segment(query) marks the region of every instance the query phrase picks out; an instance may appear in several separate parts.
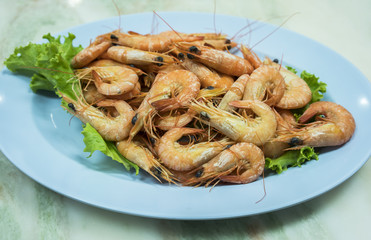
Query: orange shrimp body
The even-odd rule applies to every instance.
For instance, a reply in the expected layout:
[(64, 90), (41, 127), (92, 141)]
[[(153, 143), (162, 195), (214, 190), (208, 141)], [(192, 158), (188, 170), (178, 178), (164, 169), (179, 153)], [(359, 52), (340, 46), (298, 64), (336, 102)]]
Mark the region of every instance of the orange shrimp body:
[(179, 171), (187, 171), (195, 168), (201, 165), (209, 160), (215, 156), (223, 150), (229, 143), (228, 141), (224, 140), (213, 142), (203, 142), (195, 144), (182, 145), (177, 142), (182, 136), (186, 135), (199, 133), (204, 131), (200, 129), (186, 128), (173, 128), (165, 133), (160, 139), (157, 148), (157, 152), (161, 161), (162, 161), (164, 165), (171, 169)]
[(267, 142), (270, 138), (274, 136), (276, 130), (277, 124), (275, 117), (275, 115), (270, 107), (261, 101), (253, 100), (245, 100), (241, 101), (235, 101), (228, 103), (232, 106), (237, 108), (250, 109), (254, 112), (257, 117), (254, 118), (239, 116), (233, 114), (215, 107), (210, 104), (208, 105), (197, 102), (190, 104), (190, 108), (198, 112), (202, 121), (217, 129), (231, 139), (238, 142), (249, 142), (260, 146)]
[(107, 41), (105, 41), (95, 44), (94, 42), (91, 44), (86, 48), (81, 51), (76, 55), (74, 57), (71, 61), (71, 67), (77, 69), (77, 68), (81, 68), (86, 66), (93, 61), (99, 56), (105, 52), (106, 52), (109, 47), (111, 47), (111, 42)]
[(165, 52), (169, 50), (171, 45), (175, 42), (180, 41), (195, 41), (204, 39), (202, 36), (195, 36), (191, 34), (178, 33), (178, 34), (173, 31), (168, 31), (157, 34), (152, 34), (142, 35), (131, 31), (131, 32), (127, 33), (123, 33), (119, 32), (114, 33), (113, 42), (118, 44), (124, 46), (146, 51), (161, 52)]
[(209, 161), (193, 171), (194, 176), (184, 181), (184, 185), (204, 184), (207, 186), (214, 182), (220, 180), (224, 182), (239, 183), (245, 184), (256, 180), (262, 173), (264, 169), (265, 161), (264, 155), (261, 149), (255, 145), (250, 143), (237, 143), (224, 150), (215, 157)]
[[(157, 101), (152, 102), (152, 106), (154, 106), (156, 110), (161, 111), (167, 111), (179, 108), (188, 106), (191, 100), (197, 97), (200, 89), (200, 82), (196, 75), (189, 71), (185, 70), (175, 70), (166, 74), (157, 82), (156, 82), (154, 87), (158, 89), (162, 89), (162, 93), (158, 93), (160, 94), (162, 99)], [(172, 98), (171, 95), (176, 95)]]
[(304, 80), (294, 73), (274, 62), (267, 58), (266, 58), (263, 64), (271, 66), (277, 69), (283, 77), (285, 84), (285, 88), (283, 96), (280, 100), (275, 106), (285, 109), (293, 109), (302, 108), (310, 102), (312, 98), (312, 93), (308, 85)]
[(77, 101), (72, 100), (65, 96), (62, 98), (67, 102), (69, 107), (67, 110), (72, 114), (80, 119), (84, 123), (90, 123), (100, 134), (105, 140), (112, 141), (120, 141), (128, 137), (130, 130), (131, 126), (130, 122), (134, 115), (134, 111), (129, 104), (124, 101), (108, 99), (100, 101), (101, 102), (97, 103), (98, 107), (112, 107), (117, 110), (118, 116), (114, 117), (107, 116), (104, 112), (94, 107), (89, 105), (80, 99)]
[(293, 146), (310, 146), (314, 147), (335, 146), (343, 144), (350, 140), (355, 130), (355, 121), (352, 115), (342, 106), (332, 102), (322, 101), (311, 104), (309, 107), (299, 119), (299, 123), (307, 123), (312, 117), (317, 116), (315, 121), (306, 125), (302, 128), (291, 131), (287, 134), (286, 134), (280, 136), (275, 140), (287, 142)]
[(202, 89), (203, 88), (209, 87), (211, 86), (215, 88), (222, 88), (228, 90), (234, 82), (234, 79), (230, 76), (223, 74), (221, 74), (214, 70), (209, 68), (202, 64), (197, 62), (195, 62), (189, 59), (184, 59), (181, 64), (188, 70), (192, 72), (200, 79)]
[(186, 43), (182, 42), (180, 43), (176, 43), (175, 45), (179, 51), (187, 53), (188, 58), (193, 58), (197, 61), (202, 63), (207, 66), (225, 74), (238, 77), (244, 74), (250, 74), (254, 69), (252, 65), (246, 60), (242, 58), (232, 54), (228, 52), (218, 50), (211, 47), (195, 45), (191, 43)]
[(258, 100), (263, 101), (270, 106), (274, 105), (280, 101), (284, 93), (285, 89), (285, 83), (279, 71), (273, 67), (265, 65), (262, 65), (253, 71), (253, 72), (250, 76), (250, 80), (246, 84), (243, 99), (246, 100)]
[(246, 83), (249, 81), (249, 75), (247, 74), (243, 74), (245, 75), (240, 76), (233, 84), (228, 91), (223, 97), (218, 106), (219, 109), (224, 110), (232, 113), (235, 108), (229, 105), (229, 103), (233, 101), (242, 100), (245, 88)]
[(147, 172), (159, 181), (164, 180), (168, 182), (174, 182), (174, 178), (171, 173), (167, 168), (160, 164), (160, 163), (148, 149), (137, 141), (130, 141), (124, 140), (116, 143), (117, 148), (120, 153), (126, 158), (132, 162), (138, 165), (139, 167)]
[(174, 58), (168, 55), (159, 53), (140, 50), (123, 46), (111, 46), (107, 51), (107, 55), (109, 58), (124, 64), (132, 64), (141, 66), (146, 65), (156, 64), (159, 66), (166, 64), (170, 64), (175, 62)]

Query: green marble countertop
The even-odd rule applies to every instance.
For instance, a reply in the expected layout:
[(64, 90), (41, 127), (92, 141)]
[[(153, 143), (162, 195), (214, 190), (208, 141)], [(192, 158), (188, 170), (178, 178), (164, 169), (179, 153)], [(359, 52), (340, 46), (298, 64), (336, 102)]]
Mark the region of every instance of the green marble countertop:
[[(314, 199), (290, 208), (260, 215), (226, 220), (200, 221), (176, 221), (152, 219), (116, 213), (89, 206), (62, 196), (38, 184), (21, 172), (0, 152), (0, 239), (169, 239), (371, 239), (369, 228), (371, 220), (371, 193), (369, 186), (371, 179), (371, 162), (366, 163), (355, 175), (336, 188)], [(367, 78), (371, 79), (370, 57), (371, 53), (371, 1), (367, 0), (350, 1), (322, 0), (305, 1), (287, 0), (231, 0), (227, 1), (197, 0), (180, 1), (164, 0), (124, 0), (115, 1), (121, 14), (157, 11), (181, 11), (214, 12), (214, 1), (216, 13), (250, 18), (264, 21), (279, 25), (289, 16), (297, 12), (283, 27), (305, 35), (335, 50), (351, 62), (365, 74)], [(30, 1), (26, 0), (12, 1), (0, 0), (0, 64), (10, 54), (16, 46), (24, 45), (31, 41), (39, 41), (43, 34), (50, 32), (55, 33), (70, 27), (118, 15), (113, 1), (83, 0)]]

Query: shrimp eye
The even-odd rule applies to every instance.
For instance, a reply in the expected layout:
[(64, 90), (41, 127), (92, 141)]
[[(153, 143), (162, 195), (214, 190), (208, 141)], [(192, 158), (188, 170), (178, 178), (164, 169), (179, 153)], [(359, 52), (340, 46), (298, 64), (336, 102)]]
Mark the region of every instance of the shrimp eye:
[(273, 62), (278, 63), (279, 63), (279, 60), (275, 58), (273, 61)]
[(210, 118), (206, 112), (202, 111), (203, 112), (200, 112), (201, 119), (208, 121), (210, 120)]
[(190, 59), (194, 59), (196, 57), (194, 55), (187, 53), (187, 57)]
[(296, 137), (294, 137), (290, 139), (289, 144), (291, 146), (296, 146), (301, 145), (303, 144), (303, 140), (300, 139)]
[(230, 148), (231, 147), (233, 146), (230, 144), (229, 144), (223, 149), (225, 150)]
[(150, 137), (150, 141), (152, 144), (153, 146), (156, 142), (156, 139), (152, 137)]
[(227, 48), (227, 50), (230, 50), (232, 48), (231, 45), (228, 45)]
[(202, 176), (204, 169), (203, 168), (199, 170), (195, 173), (195, 177), (199, 178), (200, 177)]
[(226, 39), (225, 42), (225, 44), (230, 44), (231, 42), (231, 40), (230, 39)]
[(161, 66), (164, 65), (160, 62), (163, 62), (164, 58), (163, 60), (163, 57), (159, 56), (155, 58), (155, 61), (159, 62), (155, 64), (159, 65), (157, 66)]
[(112, 40), (118, 41), (119, 39), (116, 35), (112, 34), (110, 36), (111, 41)]
[(209, 86), (205, 88), (208, 90), (213, 90), (214, 88), (214, 86)]
[(182, 53), (180, 53), (177, 55), (179, 59), (183, 60), (184, 58), (184, 54)]
[(195, 46), (191, 46), (189, 49), (190, 52), (193, 53), (199, 54), (200, 52), (200, 50)]
[(74, 105), (75, 104), (69, 103), (68, 103), (68, 106), (71, 110), (76, 111), (76, 109)]
[(136, 125), (135, 124), (138, 118), (138, 114), (135, 114), (135, 115), (132, 119), (131, 121), (132, 125)]

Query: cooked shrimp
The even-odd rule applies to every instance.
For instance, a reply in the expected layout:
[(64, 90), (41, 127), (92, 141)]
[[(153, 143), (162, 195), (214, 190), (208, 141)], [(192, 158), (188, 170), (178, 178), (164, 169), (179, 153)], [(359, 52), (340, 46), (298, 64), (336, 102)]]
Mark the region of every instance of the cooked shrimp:
[(241, 44), (241, 45), (240, 49), (245, 59), (249, 61), (255, 69), (259, 68), (262, 64), (262, 62), (258, 56), (257, 56), (255, 52), (254, 52), (250, 49), (244, 45)]
[(244, 100), (242, 101), (236, 101), (230, 102), (231, 106), (239, 108), (247, 108), (252, 110), (257, 116), (256, 118), (252, 118), (239, 116), (233, 114), (219, 109), (211, 105), (207, 106), (206, 104), (197, 102), (190, 105), (190, 108), (198, 112), (202, 121), (208, 123), (213, 127), (217, 129), (231, 139), (238, 142), (249, 142), (254, 144), (260, 146), (273, 137), (276, 130), (277, 123), (275, 117), (275, 115), (270, 107), (261, 101), (253, 100)]
[(136, 73), (131, 69), (120, 66), (109, 66), (107, 67), (93, 67), (81, 69), (77, 70), (76, 74), (79, 79), (83, 81), (93, 81), (99, 93), (106, 95), (119, 95), (127, 93), (133, 90), (135, 86), (138, 81), (138, 77)]
[(72, 114), (80, 119), (84, 123), (90, 123), (100, 134), (105, 140), (112, 141), (120, 141), (128, 137), (131, 127), (131, 120), (135, 114), (131, 106), (124, 101), (116, 100), (104, 100), (97, 103), (98, 107), (112, 107), (116, 109), (119, 115), (113, 118), (108, 116), (102, 111), (95, 107), (91, 106), (86, 103), (81, 99), (76, 101), (65, 96), (62, 98), (69, 104), (67, 110)]
[(175, 42), (180, 41), (192, 41), (201, 40), (205, 37), (199, 36), (195, 36), (191, 34), (179, 33), (172, 31), (162, 32), (158, 34), (152, 34), (142, 35), (131, 31), (127, 33), (115, 32), (112, 38), (113, 42), (118, 44), (124, 46), (146, 51), (161, 52), (165, 52), (169, 50), (171, 45)]
[(249, 81), (249, 75), (247, 74), (243, 74), (245, 75), (240, 76), (233, 84), (228, 91), (223, 97), (221, 101), (218, 106), (218, 108), (225, 111), (231, 112), (235, 111), (233, 107), (228, 104), (233, 101), (242, 100), (245, 88), (246, 83)]
[(309, 107), (299, 119), (299, 123), (303, 124), (309, 121), (312, 117), (317, 116), (315, 121), (306, 125), (302, 128), (290, 131), (289, 133), (280, 136), (275, 140), (286, 142), (295, 147), (308, 146), (316, 147), (335, 146), (343, 144), (350, 140), (355, 130), (355, 121), (352, 115), (342, 106), (332, 102), (321, 101), (311, 104)]
[(244, 74), (250, 74), (253, 70), (253, 66), (246, 60), (242, 58), (228, 52), (218, 50), (210, 47), (202, 46), (195, 46), (194, 44), (181, 42), (182, 43), (176, 43), (175, 45), (179, 51), (184, 52), (190, 58), (202, 63), (207, 66), (225, 74), (238, 77)]
[(166, 182), (174, 183), (174, 178), (172, 173), (156, 159), (152, 153), (144, 146), (137, 141), (130, 141), (124, 140), (123, 141), (119, 141), (116, 145), (119, 152), (126, 158), (137, 165), (155, 178), (161, 182), (161, 179), (168, 181)]
[(191, 42), (193, 43), (192, 44), (203, 46), (209, 46), (214, 48), (218, 50), (229, 50), (237, 46), (237, 43), (232, 41), (229, 39), (203, 39), (205, 40)]
[(162, 130), (166, 130), (166, 131), (176, 127), (184, 127), (193, 120), (196, 114), (196, 112), (190, 109), (183, 113), (180, 113), (170, 114), (166, 116), (162, 116), (155, 121), (155, 126), (160, 129)]
[(132, 66), (130, 66), (125, 64), (109, 59), (101, 59), (94, 61), (86, 66), (89, 67), (104, 67), (115, 66), (119, 66), (131, 69), (132, 70), (139, 76), (144, 75), (146, 75), (147, 74), (140, 69)]
[(279, 70), (284, 79), (285, 83), (285, 90), (283, 96), (280, 101), (276, 105), (277, 107), (285, 109), (293, 109), (302, 108), (310, 102), (312, 98), (312, 93), (308, 85), (304, 80), (294, 73), (290, 71), (278, 64), (266, 58), (264, 62), (266, 64), (274, 67)]
[(107, 51), (107, 49), (111, 46), (111, 42), (107, 41), (105, 41), (98, 43), (94, 43), (94, 42), (74, 56), (74, 57), (71, 61), (71, 67), (77, 69), (77, 68), (81, 68), (86, 66), (93, 61), (100, 55)]
[(110, 96), (99, 93), (95, 85), (93, 84), (87, 84), (83, 89), (83, 95), (87, 103), (93, 105), (102, 100), (105, 99), (127, 100), (133, 99), (135, 97), (141, 94), (141, 87), (139, 82), (137, 82), (134, 87), (134, 89), (127, 93), (126, 93), (119, 95), (110, 95)]
[(261, 65), (260, 67), (254, 70), (250, 76), (250, 80), (246, 84), (243, 99), (246, 100), (259, 100), (265, 103), (270, 106), (274, 105), (280, 101), (284, 93), (285, 89), (285, 83), (280, 73), (276, 68), (269, 66), (265, 65)]
[(219, 180), (226, 182), (246, 184), (256, 180), (262, 173), (264, 169), (265, 161), (264, 154), (260, 148), (253, 144), (244, 142), (235, 144), (224, 150), (215, 157), (198, 168), (194, 170), (194, 176), (185, 181), (184, 184), (187, 185), (204, 184), (207, 186)]
[(197, 62), (195, 62), (189, 59), (184, 59), (181, 64), (185, 68), (190, 71), (194, 73), (199, 79), (201, 83), (201, 87), (204, 88), (208, 87), (221, 88), (228, 90), (232, 85), (234, 83), (234, 79), (230, 76), (225, 74), (221, 74), (214, 70), (209, 68), (202, 64)]
[[(151, 104), (159, 111), (167, 111), (179, 108), (188, 106), (191, 100), (197, 97), (200, 89), (200, 82), (196, 75), (189, 71), (185, 70), (177, 70), (169, 72), (162, 77), (160, 82), (156, 82), (154, 87), (162, 89), (162, 93), (158, 93), (161, 95), (161, 100), (153, 101)], [(172, 98), (171, 95), (176, 95)]]
[(181, 137), (185, 135), (196, 134), (204, 131), (200, 129), (186, 128), (173, 128), (165, 133), (159, 140), (157, 147), (157, 152), (159, 157), (165, 166), (171, 169), (179, 171), (187, 171), (195, 168), (201, 165), (209, 160), (215, 156), (223, 150), (230, 142), (225, 139), (219, 141), (211, 142), (203, 142), (195, 144), (182, 145), (177, 142)]
[(129, 92), (133, 90), (135, 86), (138, 82), (138, 77), (136, 73), (132, 70), (124, 67), (118, 66), (112, 66), (110, 67), (102, 67), (96, 68), (98, 67), (88, 68), (92, 70), (91, 71), (93, 79), (98, 91), (99, 92), (105, 95), (121, 95)]
[(144, 66), (154, 64), (158, 66), (174, 63), (175, 59), (169, 55), (146, 51), (131, 48), (122, 46), (111, 46), (107, 51), (108, 57), (116, 61), (126, 64), (132, 64), (140, 66), (144, 65)]
[[(166, 73), (157, 75), (153, 85), (139, 107), (136, 111), (136, 116), (133, 122), (134, 126), (130, 133), (131, 138), (135, 136), (140, 131), (147, 121), (151, 119), (151, 113), (157, 109), (161, 111), (169, 111), (169, 110), (188, 106), (191, 100), (196, 97), (200, 89), (200, 83), (197, 77), (193, 73), (186, 70), (176, 70)], [(172, 94), (176, 94), (176, 98), (169, 98)], [(147, 126), (146, 129), (150, 129), (152, 127)]]

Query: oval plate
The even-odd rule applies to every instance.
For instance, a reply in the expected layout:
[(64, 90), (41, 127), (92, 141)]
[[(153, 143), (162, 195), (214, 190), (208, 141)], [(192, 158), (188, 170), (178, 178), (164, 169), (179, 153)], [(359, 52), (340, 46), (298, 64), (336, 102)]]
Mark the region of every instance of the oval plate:
[[(83, 152), (84, 148), (81, 123), (78, 119), (73, 118), (60, 107), (60, 100), (52, 96), (33, 93), (29, 87), (29, 78), (13, 74), (5, 68), (0, 74), (0, 109), (2, 113), (0, 128), (0, 147), (3, 152), (15, 166), (36, 181), (56, 192), (91, 205), (118, 212), (149, 217), (169, 219), (218, 219), (244, 216), (263, 213), (288, 207), (313, 198), (335, 187), (350, 177), (366, 162), (370, 155), (370, 149), (367, 144), (370, 136), (368, 122), (371, 117), (370, 105), (371, 95), (370, 83), (352, 64), (336, 53), (324, 46), (303, 36), (281, 28), (254, 48), (260, 57), (268, 56), (272, 58), (284, 56), (284, 65), (292, 66), (299, 71), (304, 70), (319, 76), (320, 80), (328, 84), (325, 100), (330, 100), (342, 105), (352, 113), (356, 121), (357, 127), (353, 138), (342, 147), (328, 149), (320, 155), (319, 161), (311, 161), (298, 168), (292, 168), (279, 175), (269, 175), (264, 179), (267, 194), (263, 199), (264, 189), (262, 179), (246, 185), (225, 185), (212, 188), (193, 188), (158, 183), (142, 171), (139, 175), (124, 170), (123, 166), (96, 152), (92, 158), (87, 158), (88, 154)], [(182, 32), (213, 32), (213, 14), (168, 12), (159, 14), (176, 30)], [(116, 29), (119, 24), (118, 17), (74, 27), (59, 34), (66, 35), (69, 31), (76, 35), (75, 44), (86, 46), (98, 35)], [(130, 30), (145, 34), (151, 32), (153, 13), (121, 16), (122, 27), (125, 31)], [(217, 30), (232, 36), (246, 25), (246, 19), (229, 16), (215, 15)], [(254, 21), (254, 32), (239, 41), (253, 45), (277, 29), (276, 26)], [(158, 32), (169, 30), (168, 26), (158, 20)]]

